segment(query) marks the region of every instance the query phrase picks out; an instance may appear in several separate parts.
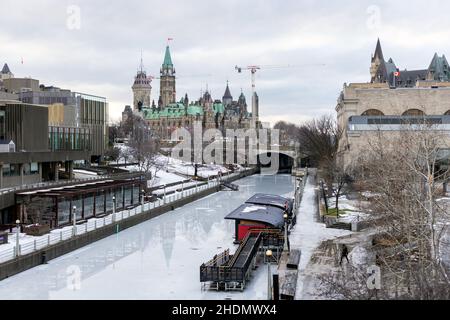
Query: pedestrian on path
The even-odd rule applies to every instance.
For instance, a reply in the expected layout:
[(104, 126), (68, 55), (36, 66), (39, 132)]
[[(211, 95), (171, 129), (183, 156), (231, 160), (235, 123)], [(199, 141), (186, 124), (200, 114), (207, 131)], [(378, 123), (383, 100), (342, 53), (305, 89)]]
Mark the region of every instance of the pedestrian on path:
[(342, 265), (342, 262), (344, 258), (348, 261), (346, 262), (349, 263), (348, 254), (349, 253), (348, 250), (347, 246), (344, 244), (342, 248), (340, 261), (340, 265)]

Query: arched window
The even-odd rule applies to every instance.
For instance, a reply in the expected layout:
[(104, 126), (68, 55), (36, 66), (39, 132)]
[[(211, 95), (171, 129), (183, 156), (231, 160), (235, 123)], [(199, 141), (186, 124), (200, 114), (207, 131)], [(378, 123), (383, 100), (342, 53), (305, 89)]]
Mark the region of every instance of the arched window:
[(416, 109), (409, 109), (407, 110), (401, 115), (406, 116), (424, 116), (425, 114), (422, 110)]
[(362, 113), (362, 116), (383, 116), (384, 114), (384, 113), (377, 109), (369, 109)]
[(450, 110), (449, 110), (445, 112), (444, 115), (450, 115)]

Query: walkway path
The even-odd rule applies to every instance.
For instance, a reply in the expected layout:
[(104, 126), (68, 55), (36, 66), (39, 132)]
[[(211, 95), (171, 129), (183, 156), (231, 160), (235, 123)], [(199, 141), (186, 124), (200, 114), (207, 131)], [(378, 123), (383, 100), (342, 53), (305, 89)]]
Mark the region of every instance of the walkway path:
[(297, 216), (297, 223), (290, 236), (290, 240), (291, 248), (297, 248), (301, 250), (301, 256), (299, 268), (299, 274), (297, 286), (296, 299), (309, 299), (312, 292), (310, 291), (315, 289), (310, 287), (310, 277), (307, 276), (311, 271), (307, 268), (313, 253), (320, 245), (323, 241), (350, 234), (350, 231), (334, 229), (327, 229), (324, 224), (316, 221), (317, 214), (317, 201), (313, 179), (309, 177), (305, 187), (303, 196)]

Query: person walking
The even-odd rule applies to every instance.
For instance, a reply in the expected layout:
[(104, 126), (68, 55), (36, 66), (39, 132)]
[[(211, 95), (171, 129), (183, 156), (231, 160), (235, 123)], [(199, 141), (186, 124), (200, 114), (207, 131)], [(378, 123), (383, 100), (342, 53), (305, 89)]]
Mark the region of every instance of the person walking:
[(344, 258), (348, 261), (346, 262), (349, 263), (348, 255), (349, 251), (348, 252), (348, 247), (344, 244), (342, 248), (340, 261), (340, 265), (342, 265), (342, 262)]

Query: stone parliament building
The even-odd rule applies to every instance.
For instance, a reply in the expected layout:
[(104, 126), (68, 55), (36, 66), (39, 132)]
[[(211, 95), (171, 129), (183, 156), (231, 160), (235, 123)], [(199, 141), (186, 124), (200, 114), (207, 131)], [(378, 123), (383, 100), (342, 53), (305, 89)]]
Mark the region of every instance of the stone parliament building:
[(450, 131), (450, 68), (445, 56), (439, 56), (435, 54), (428, 68), (420, 70), (406, 70), (402, 71), (397, 67), (392, 59), (385, 60), (379, 39), (372, 57), (370, 71), (371, 81), (367, 83), (355, 83), (345, 84), (338, 100), (336, 108), (338, 125), (342, 128), (343, 133), (339, 142), (338, 155), (338, 161), (344, 166), (352, 164), (361, 153), (362, 149), (376, 133), (382, 131), (388, 134), (405, 129), (404, 123), (411, 123), (415, 120), (426, 119), (436, 125), (436, 130), (445, 131)]
[[(176, 71), (172, 59), (169, 46), (167, 46), (165, 52), (164, 60), (160, 70), (160, 93), (157, 105), (154, 100), (151, 102), (151, 85), (152, 77), (148, 76), (144, 70), (142, 63), (135, 77), (134, 83), (132, 87), (133, 93), (133, 108), (126, 106), (125, 110), (122, 114), (122, 119), (132, 112), (142, 117), (148, 124), (153, 134), (164, 140), (170, 140), (172, 132), (178, 128), (185, 128), (190, 131), (193, 129), (193, 124), (197, 121), (201, 121), (203, 129), (209, 129), (214, 128), (223, 131), (227, 129), (246, 129), (250, 128), (252, 120), (252, 113), (248, 111), (246, 98), (242, 92), (237, 100), (233, 100), (230, 90), (228, 82), (222, 99), (213, 99), (210, 92), (207, 89), (196, 101), (190, 101), (187, 92), (178, 102), (176, 96)], [(255, 93), (253, 98), (256, 104), (256, 109), (258, 104), (258, 95)]]

